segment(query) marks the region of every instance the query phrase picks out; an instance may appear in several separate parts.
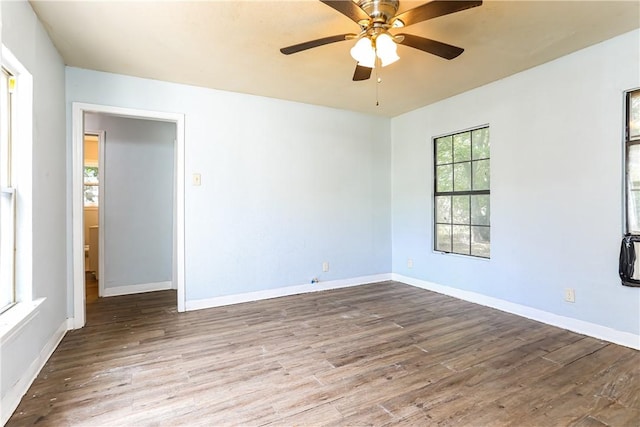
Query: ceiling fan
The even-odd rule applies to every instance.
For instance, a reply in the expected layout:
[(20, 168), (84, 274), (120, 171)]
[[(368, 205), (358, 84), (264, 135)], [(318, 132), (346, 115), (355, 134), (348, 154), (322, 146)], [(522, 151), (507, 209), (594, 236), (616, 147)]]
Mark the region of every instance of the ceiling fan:
[(482, 1), (467, 1), (435, 0), (396, 15), (399, 7), (399, 0), (319, 0), (352, 20), (360, 26), (360, 32), (343, 34), (326, 37), (297, 44), (279, 49), (283, 54), (288, 55), (324, 45), (345, 40), (358, 40), (351, 50), (351, 55), (358, 62), (353, 76), (354, 81), (366, 80), (370, 78), (372, 70), (378, 63), (383, 67), (399, 60), (396, 50), (398, 44), (408, 46), (450, 60), (460, 55), (464, 49), (434, 40), (404, 33), (393, 35), (390, 30), (404, 27), (441, 16), (480, 6)]

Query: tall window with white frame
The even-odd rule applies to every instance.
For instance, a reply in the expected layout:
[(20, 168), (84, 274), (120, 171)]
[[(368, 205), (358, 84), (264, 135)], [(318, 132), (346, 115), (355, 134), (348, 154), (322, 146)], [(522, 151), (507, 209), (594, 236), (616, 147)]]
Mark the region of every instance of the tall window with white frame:
[(8, 70), (2, 67), (0, 76), (0, 184), (1, 198), (0, 203), (0, 313), (11, 307), (16, 301), (15, 276), (15, 247), (16, 225), (16, 191), (12, 184), (12, 133), (14, 110), (14, 99), (13, 95), (15, 91), (16, 79)]
[(483, 258), (490, 258), (490, 150), (489, 127), (483, 127), (434, 138), (434, 251), (459, 254)]
[(625, 137), (626, 159), (626, 230), (628, 234), (640, 235), (640, 89), (626, 92), (626, 116)]

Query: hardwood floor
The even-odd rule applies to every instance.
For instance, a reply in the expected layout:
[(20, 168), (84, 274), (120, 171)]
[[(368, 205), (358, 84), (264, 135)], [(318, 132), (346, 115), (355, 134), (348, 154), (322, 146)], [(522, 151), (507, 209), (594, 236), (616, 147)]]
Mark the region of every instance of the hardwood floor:
[(93, 273), (87, 272), (85, 274), (85, 300), (87, 304), (92, 304), (98, 299), (99, 295), (98, 285), (98, 281)]
[(69, 425), (104, 426), (191, 425), (222, 426), (411, 425), (504, 426), (640, 426), (640, 352), (529, 320), (398, 283), (382, 283), (177, 314), (174, 290), (100, 299), (88, 305), (86, 328), (68, 332), (6, 425), (64, 426)]

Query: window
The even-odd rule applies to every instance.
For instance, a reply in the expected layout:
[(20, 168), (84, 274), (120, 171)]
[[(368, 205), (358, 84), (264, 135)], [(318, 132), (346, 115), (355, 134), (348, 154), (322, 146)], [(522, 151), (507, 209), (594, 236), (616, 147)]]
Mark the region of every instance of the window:
[(486, 258), (490, 258), (490, 154), (489, 127), (484, 127), (435, 138), (434, 143), (434, 206), (435, 230), (434, 249), (438, 251)]
[(640, 89), (632, 91), (626, 93), (626, 122), (625, 137), (626, 159), (626, 185), (627, 223), (626, 225), (627, 233), (636, 234), (640, 234)]
[(98, 193), (99, 189), (98, 172), (98, 168), (91, 166), (84, 166), (84, 206), (98, 206)]
[(14, 76), (3, 67), (0, 74), (0, 189), (1, 193), (0, 208), (0, 313), (11, 307), (16, 300), (15, 277), (15, 261), (16, 211), (15, 207), (16, 195), (15, 189), (12, 184), (12, 132), (14, 105), (13, 94), (15, 90), (16, 80)]

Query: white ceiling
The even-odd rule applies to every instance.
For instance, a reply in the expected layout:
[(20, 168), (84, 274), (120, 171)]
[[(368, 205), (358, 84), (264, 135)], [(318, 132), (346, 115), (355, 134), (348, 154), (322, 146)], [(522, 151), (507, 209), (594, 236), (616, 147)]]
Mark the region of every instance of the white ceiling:
[[(221, 1), (31, 1), (32, 5), (67, 65), (77, 67), (296, 101), (392, 117), (510, 75), (640, 27), (640, 1), (485, 1), (482, 6), (427, 21), (404, 28), (401, 32), (411, 33), (466, 48), (462, 56), (450, 61), (404, 46), (399, 46), (400, 61), (380, 70), (381, 83), (377, 85), (375, 78), (362, 82), (351, 81), (355, 64), (349, 53), (353, 41), (340, 42), (287, 56), (280, 53), (278, 48), (326, 36), (359, 31), (359, 27), (349, 19), (317, 0), (281, 1)], [(427, 1), (401, 1), (400, 12), (418, 6)], [(376, 85), (380, 104), (376, 107)]]

